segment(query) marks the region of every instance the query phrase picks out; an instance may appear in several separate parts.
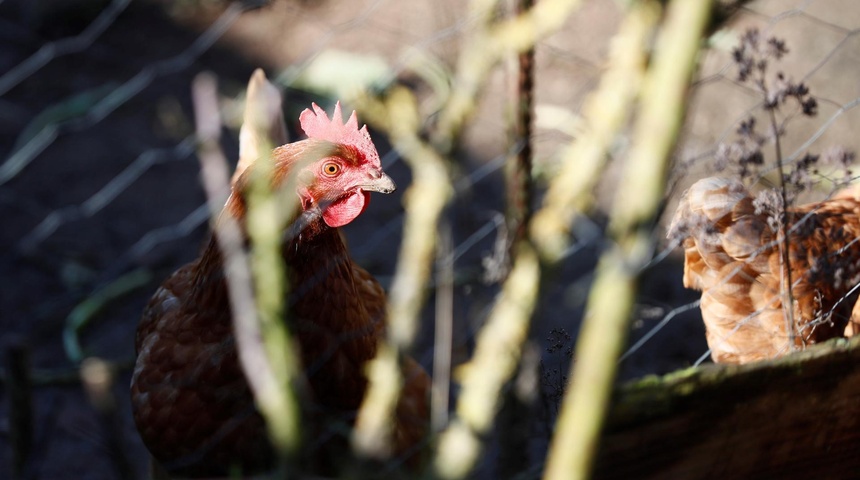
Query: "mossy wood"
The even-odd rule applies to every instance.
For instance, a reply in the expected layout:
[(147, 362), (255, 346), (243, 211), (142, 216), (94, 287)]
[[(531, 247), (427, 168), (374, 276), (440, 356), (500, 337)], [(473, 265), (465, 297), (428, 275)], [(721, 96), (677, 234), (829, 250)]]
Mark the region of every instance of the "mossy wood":
[(623, 386), (617, 390), (598, 456), (594, 479), (684, 479), (799, 478), (836, 479), (859, 478), (860, 472), (860, 337), (850, 340), (838, 339), (777, 360), (743, 365), (712, 365), (681, 371), (662, 377), (651, 377)]

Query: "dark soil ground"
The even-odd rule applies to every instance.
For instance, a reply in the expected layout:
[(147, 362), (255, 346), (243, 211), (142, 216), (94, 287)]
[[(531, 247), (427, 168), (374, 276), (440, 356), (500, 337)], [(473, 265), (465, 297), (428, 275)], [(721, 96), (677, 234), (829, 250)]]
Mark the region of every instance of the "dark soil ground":
[[(4, 376), (0, 399), (0, 478), (12, 477), (14, 458), (26, 458), (22, 479), (89, 479), (144, 478), (148, 454), (136, 434), (127, 398), (135, 327), (145, 303), (162, 279), (196, 255), (206, 231), (207, 219), (193, 146), (184, 139), (192, 133), (190, 83), (197, 73), (210, 70), (218, 76), (222, 93), (236, 96), (255, 67), (242, 53), (217, 45), (197, 55), (183, 54), (201, 35), (177, 25), (158, 6), (134, 1), (99, 38), (79, 52), (58, 56), (0, 95), (0, 274), (0, 343)], [(544, 294), (533, 332), (534, 348), (540, 352), (541, 400), (526, 437), (536, 437), (532, 461), (536, 462), (563, 387), (566, 370), (599, 245), (582, 240), (584, 247), (570, 257)], [(92, 2), (94, 10), (64, 8), (65, 2), (0, 2), (0, 77), (51, 41), (77, 34), (90, 23), (105, 2)], [(365, 215), (346, 230), (355, 258), (386, 285), (392, 273), (402, 224), (400, 196), (409, 182), (409, 170), (392, 156), (389, 170), (401, 188), (395, 196), (375, 199)], [(457, 343), (454, 360), (467, 359), (472, 339), (497, 289), (481, 282), (482, 258), (492, 252), (495, 234), (490, 234), (466, 250), (458, 261), (454, 312)], [(706, 350), (701, 324), (695, 311), (678, 317), (623, 364), (624, 378), (669, 371), (689, 364)], [(466, 179), (450, 212), (455, 245), (460, 246), (504, 207), (499, 171), (484, 177), (479, 172), (490, 161), (473, 152), (464, 152), (462, 168)], [(90, 306), (106, 289), (114, 295), (87, 315), (90, 322), (79, 331), (84, 354), (108, 360), (118, 369), (112, 391), (117, 411), (96, 409), (78, 379), (78, 365), (64, 350), (63, 333), (77, 306)], [(659, 322), (668, 311), (696, 297), (680, 286), (681, 266), (671, 259), (646, 272), (634, 339)], [(28, 353), (32, 392), (32, 440), (27, 454), (12, 452), (18, 426), (27, 425), (25, 403), (12, 401), (23, 390), (15, 385), (9, 366), (23, 348)], [(418, 358), (429, 369), (432, 363), (433, 300), (430, 296)], [(50, 138), (14, 176), (11, 162), (45, 138)], [(237, 132), (225, 130), (223, 146), (229, 158), (237, 158)], [(122, 93), (138, 86), (131, 79), (144, 81), (139, 92), (113, 107), (106, 107)], [(288, 91), (288, 102), (307, 106), (312, 96)], [(556, 342), (565, 346), (559, 351), (547, 349)], [(382, 155), (388, 147), (378, 138)], [(181, 61), (164, 62), (181, 54)]]

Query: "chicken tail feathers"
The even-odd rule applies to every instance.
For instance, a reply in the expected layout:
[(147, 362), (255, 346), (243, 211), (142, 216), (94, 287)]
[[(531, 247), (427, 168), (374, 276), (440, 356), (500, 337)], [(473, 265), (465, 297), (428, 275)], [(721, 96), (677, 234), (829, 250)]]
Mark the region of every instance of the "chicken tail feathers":
[(249, 166), (265, 155), (269, 155), (272, 148), (288, 143), (288, 138), (285, 120), (281, 109), (282, 101), (282, 95), (279, 89), (267, 79), (263, 70), (258, 68), (254, 72), (249, 81), (243, 118), (243, 122), (240, 132), (240, 158), (230, 184), (235, 184), (237, 180)]

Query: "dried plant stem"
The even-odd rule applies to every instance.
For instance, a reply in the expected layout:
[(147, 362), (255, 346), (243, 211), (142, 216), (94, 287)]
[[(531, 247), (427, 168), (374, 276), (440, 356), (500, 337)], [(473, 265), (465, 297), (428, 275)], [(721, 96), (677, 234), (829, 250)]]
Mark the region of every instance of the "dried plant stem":
[[(507, 227), (510, 241), (509, 258), (513, 258), (516, 246), (526, 235), (526, 227), (531, 217), (531, 206), (533, 195), (533, 186), (531, 181), (532, 161), (532, 147), (531, 138), (533, 118), (533, 101), (535, 49), (531, 48), (518, 54), (516, 59), (515, 84), (513, 104), (513, 115), (508, 158), (506, 168)], [(533, 7), (535, 0), (517, 0), (516, 10), (518, 14), (523, 14)]]
[[(218, 145), (220, 126), (214, 77), (203, 73), (194, 80), (192, 92), (199, 143), (201, 174), (212, 214), (214, 233), (224, 257), (224, 266), (240, 362), (255, 398), (257, 407), (265, 419), (272, 443), (285, 460), (300, 447), (299, 402), (293, 383), (300, 374), (298, 360), (290, 343), (283, 317), (284, 268), (280, 253), (281, 234), (283, 230), (283, 214), (279, 213), (266, 181), (253, 181), (248, 203), (248, 232), (254, 252), (252, 259), (254, 269), (253, 276), (245, 250), (241, 227), (231, 215), (220, 215), (229, 186), (226, 160)], [(268, 172), (265, 157), (259, 164), (261, 172), (254, 176), (259, 179)], [(255, 294), (252, 277), (260, 287)], [(257, 151), (270, 152), (270, 148), (261, 146)]]
[(787, 350), (795, 350), (796, 332), (794, 318), (794, 299), (792, 289), (793, 284), (792, 280), (790, 259), (789, 238), (790, 224), (789, 226), (788, 199), (789, 195), (786, 183), (786, 177), (783, 170), (783, 158), (781, 144), (781, 126), (777, 120), (776, 115), (777, 101), (770, 105), (771, 92), (768, 86), (764, 67), (757, 68), (758, 75), (755, 79), (754, 83), (762, 95), (773, 135), (776, 170), (779, 177), (779, 191), (781, 202), (779, 214), (779, 234), (783, 238), (776, 241), (780, 256), (780, 295), (783, 312), (785, 330), (787, 338)]
[(413, 183), (404, 195), (405, 218), (404, 233), (394, 277), (388, 296), (387, 313), (387, 335), (376, 358), (368, 365), (369, 389), (358, 415), (352, 439), (353, 446), (359, 454), (374, 458), (386, 457), (390, 451), (391, 421), (402, 381), (399, 365), (400, 357), (411, 348), (417, 332), (419, 315), (427, 294), (426, 286), (432, 270), (436, 245), (436, 227), (452, 192), (446, 160), (417, 136), (420, 126), (416, 101), (413, 94), (403, 87), (396, 87), (389, 94), (384, 104), (369, 98), (363, 99), (365, 116), (370, 121), (388, 130), (392, 143), (413, 171)]
[(709, 20), (712, 2), (700, 0), (674, 0), (668, 4), (665, 23), (657, 39), (653, 63), (644, 79), (639, 117), (634, 128), (633, 144), (615, 201), (609, 232), (615, 242), (601, 258), (589, 297), (584, 322), (578, 339), (571, 386), (565, 396), (553, 438), (544, 477), (548, 479), (581, 479), (589, 476), (606, 414), (621, 352), (629, 329), (629, 318), (635, 296), (637, 274), (648, 258), (652, 241), (650, 228), (663, 196), (668, 159), (676, 143), (685, 112), (687, 91), (696, 62), (700, 41)]
[(450, 479), (466, 478), (475, 467), (483, 446), (483, 440), (491, 431), (496, 414), (501, 406), (502, 390), (515, 373), (520, 359), (539, 291), (541, 269), (537, 254), (527, 241), (522, 241), (519, 247), (514, 265), (492, 310), (486, 324), (479, 333), (474, 354), (469, 363), (461, 367), (461, 391), (456, 410), (457, 417), (440, 436), (438, 449), (434, 462), (434, 469), (441, 478)]
[[(783, 169), (783, 159), (782, 155), (779, 128), (774, 107), (768, 110), (772, 129), (774, 133), (775, 160), (780, 181), (781, 206), (780, 211), (780, 225), (782, 240), (777, 242), (780, 253), (782, 275), (780, 276), (782, 302), (785, 326), (788, 342), (788, 350), (794, 350), (796, 335), (794, 319), (794, 299), (792, 289), (793, 284), (791, 270), (789, 240), (789, 230), (788, 195), (785, 176)], [(767, 90), (762, 81), (765, 97), (767, 97)]]
[(448, 422), (453, 334), (454, 282), (454, 259), (452, 253), (452, 236), (450, 224), (444, 220), (439, 227), (439, 243), (437, 256), (436, 293), (436, 313), (434, 339), (433, 374), (433, 383), (431, 401), (431, 426), (433, 432), (440, 432)]

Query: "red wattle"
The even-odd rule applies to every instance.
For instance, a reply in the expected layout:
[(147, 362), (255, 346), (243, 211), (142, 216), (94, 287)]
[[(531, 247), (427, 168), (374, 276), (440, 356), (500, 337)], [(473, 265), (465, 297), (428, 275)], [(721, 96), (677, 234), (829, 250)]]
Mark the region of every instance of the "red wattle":
[(340, 227), (349, 223), (359, 216), (366, 208), (370, 201), (370, 193), (359, 190), (331, 204), (324, 210), (322, 215), (325, 222), (329, 227), (335, 228)]

